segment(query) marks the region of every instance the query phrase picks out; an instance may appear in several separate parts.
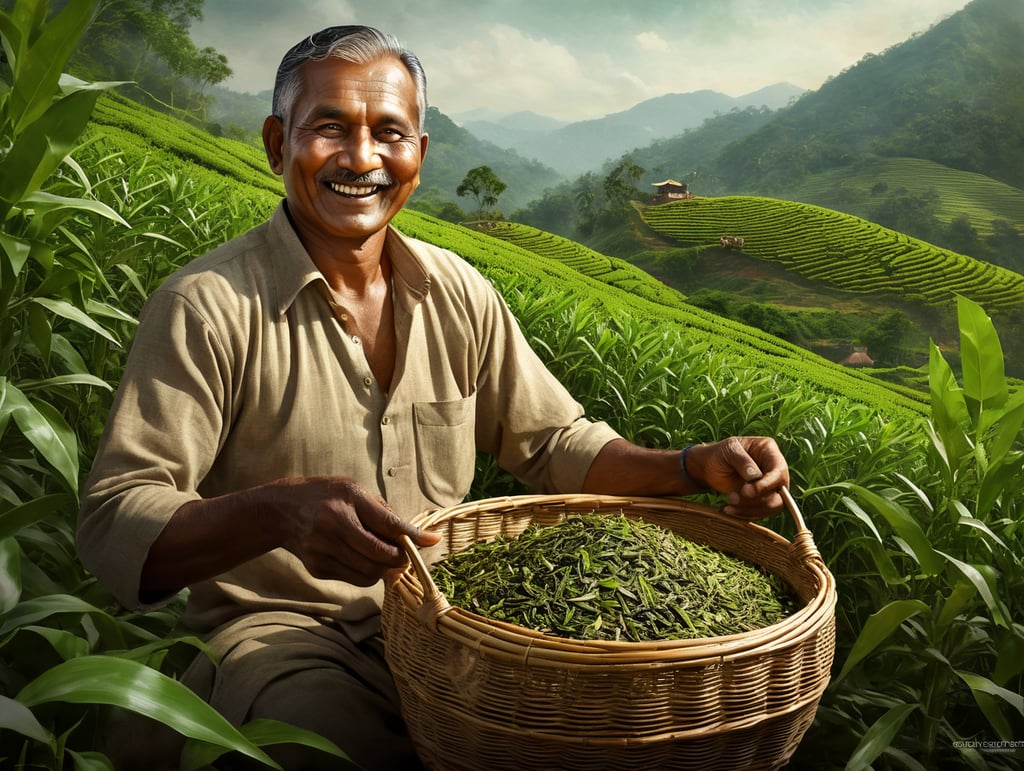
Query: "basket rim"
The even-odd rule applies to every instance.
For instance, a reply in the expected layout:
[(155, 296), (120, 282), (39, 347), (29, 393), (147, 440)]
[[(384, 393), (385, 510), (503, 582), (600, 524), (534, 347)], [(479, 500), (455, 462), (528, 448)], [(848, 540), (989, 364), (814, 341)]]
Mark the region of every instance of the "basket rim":
[[(532, 663), (565, 666), (634, 666), (647, 669), (683, 662), (717, 665), (767, 647), (782, 648), (799, 643), (833, 620), (836, 601), (835, 581), (821, 557), (798, 511), (793, 512), (799, 531), (792, 542), (764, 526), (730, 516), (709, 505), (681, 499), (598, 495), (517, 495), (470, 501), (413, 516), (411, 523), (426, 529), (438, 529), (450, 520), (490, 513), (544, 509), (553, 510), (650, 510), (714, 518), (717, 524), (772, 542), (780, 549), (790, 549), (799, 568), (807, 572), (817, 591), (799, 610), (772, 625), (728, 636), (641, 641), (584, 640), (557, 636), (483, 616), (457, 606), (447, 606), (434, 617), (436, 631), (465, 645), (499, 657)], [(411, 564), (386, 589), (385, 600), (390, 594), (414, 613), (426, 607), (424, 587)]]

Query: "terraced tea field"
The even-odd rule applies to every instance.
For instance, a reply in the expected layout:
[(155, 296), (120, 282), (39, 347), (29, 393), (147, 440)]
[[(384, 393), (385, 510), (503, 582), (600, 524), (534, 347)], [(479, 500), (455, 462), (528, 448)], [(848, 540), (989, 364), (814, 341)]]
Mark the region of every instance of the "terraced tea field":
[(582, 274), (657, 303), (672, 306), (684, 301), (684, 296), (626, 261), (599, 253), (581, 244), (551, 233), (518, 223), (508, 222), (486, 222), (475, 227), (478, 231), (516, 245), (536, 255), (557, 260)]
[(993, 220), (1005, 220), (1019, 229), (1024, 227), (1024, 192), (980, 174), (956, 170), (928, 160), (911, 158), (876, 158), (862, 163), (809, 177), (808, 181), (792, 192), (791, 198), (843, 211), (853, 212), (864, 211), (876, 203), (871, 191), (882, 185), (888, 192), (903, 190), (910, 194), (921, 196), (933, 193), (937, 196), (935, 207), (936, 218), (947, 225), (958, 216), (966, 216), (982, 237), (991, 235)]
[[(946, 304), (959, 294), (968, 297), (991, 311), (1024, 308), (1024, 276), (1000, 267), (946, 250), (856, 217), (809, 204), (755, 197), (734, 196), (718, 198), (699, 198), (645, 208), (640, 215), (653, 230), (683, 244), (720, 248), (723, 235), (743, 238), (742, 253), (776, 263), (802, 275), (853, 293), (890, 293), (931, 305)], [(704, 259), (714, 259), (714, 251), (709, 251)]]

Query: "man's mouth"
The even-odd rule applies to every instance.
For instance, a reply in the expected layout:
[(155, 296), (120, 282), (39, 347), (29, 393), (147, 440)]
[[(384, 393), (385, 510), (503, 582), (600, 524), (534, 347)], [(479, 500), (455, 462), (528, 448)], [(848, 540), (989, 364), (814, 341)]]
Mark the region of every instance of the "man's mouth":
[(331, 190), (346, 197), (358, 198), (359, 197), (369, 197), (383, 188), (378, 185), (354, 185), (335, 182), (328, 182), (327, 185)]

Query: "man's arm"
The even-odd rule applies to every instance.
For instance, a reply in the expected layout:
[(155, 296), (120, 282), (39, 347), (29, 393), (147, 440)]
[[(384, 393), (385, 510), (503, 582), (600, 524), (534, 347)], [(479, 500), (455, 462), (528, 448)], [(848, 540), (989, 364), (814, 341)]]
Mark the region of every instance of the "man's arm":
[(778, 488), (789, 485), (789, 472), (785, 459), (774, 440), (766, 437), (732, 437), (718, 442), (691, 446), (685, 455), (686, 475), (681, 472), (682, 452), (677, 450), (658, 450), (642, 448), (624, 439), (608, 442), (593, 461), (584, 484), (584, 492), (599, 494), (638, 495), (690, 495), (710, 490), (727, 495), (726, 513), (748, 519), (758, 518), (778, 510), (784, 505)]
[(216, 498), (189, 501), (176, 511), (150, 549), (142, 571), (140, 590), (142, 598), (165, 596), (189, 585), (219, 574), (275, 548), (284, 547), (296, 555), (314, 577), (344, 581), (360, 586), (371, 586), (388, 570), (402, 567), (407, 559), (398, 539), (405, 533), (419, 546), (429, 546), (440, 540), (440, 534), (428, 533), (403, 521), (381, 500), (356, 483), (342, 478), (285, 479)]

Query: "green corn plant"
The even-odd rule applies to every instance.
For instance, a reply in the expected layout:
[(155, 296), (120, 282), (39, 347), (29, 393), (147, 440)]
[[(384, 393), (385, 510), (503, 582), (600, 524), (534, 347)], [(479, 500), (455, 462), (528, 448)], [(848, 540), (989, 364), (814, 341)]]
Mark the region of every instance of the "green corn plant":
[(841, 483), (845, 505), (862, 527), (858, 548), (880, 578), (873, 595), (861, 592), (856, 637), (833, 684), (835, 702), (845, 705), (845, 720), (861, 738), (851, 753), (847, 769), (867, 768), (873, 764), (926, 769), (957, 765), (975, 768), (1012, 767), (1020, 755), (987, 753), (983, 749), (1019, 738), (1024, 722), (1024, 698), (1021, 694), (1024, 655), (1022, 535), (1018, 500), (1024, 483), (1024, 392), (1012, 393), (1004, 374), (1001, 346), (991, 321), (979, 305), (962, 298), (957, 302), (961, 344), (962, 386), (934, 343), (929, 368), (932, 413), (927, 430), (926, 452), (917, 467), (895, 474), (891, 485), (883, 487)]
[[(103, 84), (86, 84), (62, 75), (63, 67), (95, 10), (96, 2), (73, 2), (51, 17), (46, 2), (24, 0), (0, 14), (3, 59), (0, 63), (0, 765), (7, 767), (106, 769), (114, 767), (102, 749), (105, 720), (112, 710), (140, 711), (186, 736), (185, 768), (207, 767), (228, 751), (276, 766), (261, 747), (283, 742), (300, 742), (342, 758), (345, 754), (321, 737), (273, 721), (258, 721), (236, 728), (174, 678), (158, 670), (181, 655), (208, 651), (197, 638), (171, 636), (177, 609), (141, 616), (120, 612), (77, 561), (73, 546), (83, 452), (79, 435), (86, 392), (112, 389), (112, 384), (95, 373), (111, 346), (123, 350), (133, 318), (117, 306), (118, 290), (108, 282), (106, 259), (94, 234), (109, 223), (123, 232), (129, 224), (119, 212), (93, 195), (84, 170), (71, 158)], [(76, 180), (83, 193), (67, 195), (69, 178)]]

